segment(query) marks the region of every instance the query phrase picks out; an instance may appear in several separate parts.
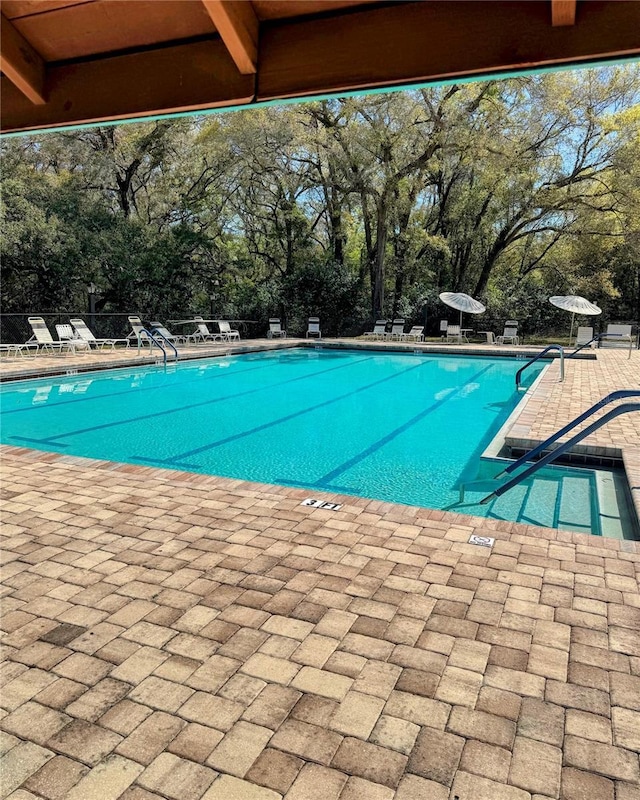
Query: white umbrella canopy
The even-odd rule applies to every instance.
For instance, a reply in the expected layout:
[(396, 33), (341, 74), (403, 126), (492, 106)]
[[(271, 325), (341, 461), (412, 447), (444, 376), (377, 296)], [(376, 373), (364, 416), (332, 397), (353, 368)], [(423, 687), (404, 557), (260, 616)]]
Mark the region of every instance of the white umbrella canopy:
[(467, 313), (478, 314), (482, 313), (487, 309), (484, 305), (467, 294), (463, 293), (443, 292), (439, 296), (443, 303), (455, 309), (460, 311), (460, 326), (462, 326), (462, 314)]
[(584, 315), (599, 315), (603, 311), (597, 306), (581, 296), (570, 295), (568, 296), (553, 296), (549, 298), (549, 302), (555, 306), (572, 314), (569, 341), (570, 343), (573, 333), (573, 327), (575, 314)]

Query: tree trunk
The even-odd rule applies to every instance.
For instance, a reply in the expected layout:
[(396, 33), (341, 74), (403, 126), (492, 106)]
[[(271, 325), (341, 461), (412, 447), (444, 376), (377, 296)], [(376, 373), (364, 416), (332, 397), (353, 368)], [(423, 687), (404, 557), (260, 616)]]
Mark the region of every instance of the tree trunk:
[(384, 192), (380, 199), (378, 204), (375, 258), (373, 265), (372, 304), (372, 309), (374, 316), (383, 316), (385, 296), (384, 288), (385, 276), (385, 254), (387, 239), (388, 193)]

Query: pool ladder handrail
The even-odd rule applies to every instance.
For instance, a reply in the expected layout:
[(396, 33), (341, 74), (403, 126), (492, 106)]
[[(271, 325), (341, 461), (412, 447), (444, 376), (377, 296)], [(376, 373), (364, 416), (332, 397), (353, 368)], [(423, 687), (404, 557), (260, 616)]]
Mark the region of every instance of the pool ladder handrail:
[(604, 333), (598, 333), (593, 336), (590, 340), (576, 347), (570, 354), (566, 355), (566, 358), (570, 359), (575, 357), (579, 352), (589, 346), (594, 342), (599, 342), (601, 338), (605, 337), (608, 334)]
[(532, 358), (518, 370), (515, 377), (516, 389), (518, 392), (521, 388), (520, 383), (520, 377), (524, 371), (551, 350), (558, 350), (560, 353), (560, 382), (564, 382), (564, 349), (561, 345), (551, 344), (546, 347)]
[(145, 334), (150, 344), (150, 348), (152, 349), (154, 345), (163, 352), (163, 363), (166, 367), (167, 361), (167, 350), (163, 343), (163, 341), (173, 349), (175, 356), (175, 361), (178, 361), (178, 351), (174, 344), (156, 328), (150, 330), (146, 328), (141, 328), (138, 337), (138, 352), (140, 352), (141, 338), (141, 334)]
[[(161, 341), (157, 343), (162, 347), (162, 341), (166, 342), (170, 346), (174, 352), (175, 356), (175, 361), (178, 361), (179, 356), (178, 351), (176, 347), (173, 342), (166, 337), (161, 331), (156, 328), (152, 328), (150, 333), (154, 336), (160, 337)], [(165, 354), (164, 362), (166, 365), (166, 348), (162, 348)]]
[(625, 403), (611, 410), (553, 450), (519, 474), (495, 490), (480, 501), (481, 506), (500, 496), (557, 458), (596, 430), (603, 426), (613, 419), (623, 414), (635, 412), (640, 412), (640, 403)]
[(602, 398), (583, 413), (576, 417), (566, 425), (554, 433), (541, 443), (516, 460), (512, 462), (493, 478), (498, 479), (507, 474), (511, 473), (524, 463), (530, 461), (563, 436), (568, 433), (596, 412), (605, 406), (615, 401), (632, 397), (640, 397), (640, 390), (632, 389), (626, 389), (614, 391)]
[[(574, 349), (572, 353), (567, 356), (567, 358), (573, 358), (583, 349), (589, 346), (594, 342), (599, 342), (603, 339), (611, 339), (615, 340), (618, 336), (620, 341), (622, 338), (622, 334), (608, 333), (604, 332), (595, 335), (587, 342)], [(628, 357), (630, 360), (633, 347), (633, 338), (629, 337), (629, 346)]]

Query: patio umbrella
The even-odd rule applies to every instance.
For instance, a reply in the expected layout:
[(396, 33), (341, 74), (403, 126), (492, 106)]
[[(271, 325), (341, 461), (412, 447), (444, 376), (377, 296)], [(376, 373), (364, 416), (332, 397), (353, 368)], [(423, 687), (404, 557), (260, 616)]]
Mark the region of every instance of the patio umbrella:
[(571, 342), (575, 314), (584, 315), (598, 315), (603, 312), (600, 308), (583, 297), (570, 295), (571, 296), (554, 296), (549, 298), (550, 303), (563, 310), (571, 312), (572, 315), (571, 320), (569, 343)]
[(486, 309), (483, 304), (464, 293), (443, 292), (439, 296), (443, 303), (455, 309), (460, 311), (460, 327), (462, 327), (462, 314), (467, 313), (478, 314), (483, 313)]

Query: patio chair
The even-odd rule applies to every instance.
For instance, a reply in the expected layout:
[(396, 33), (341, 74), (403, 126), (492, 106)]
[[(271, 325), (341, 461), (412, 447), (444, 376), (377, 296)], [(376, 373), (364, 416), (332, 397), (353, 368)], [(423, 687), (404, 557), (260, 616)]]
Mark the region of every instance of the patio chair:
[(439, 327), (441, 339), (443, 340), (445, 339), (447, 335), (448, 325), (449, 324), (447, 320), (441, 320), (440, 323)]
[(141, 345), (145, 344), (149, 345), (150, 350), (152, 349), (153, 345), (144, 325), (139, 317), (135, 316), (129, 316), (128, 320), (132, 328), (132, 332), (129, 336), (136, 339), (139, 352)]
[(224, 341), (223, 335), (219, 333), (213, 333), (211, 332), (201, 316), (195, 316), (194, 319), (197, 325), (197, 330), (192, 334), (192, 338), (195, 343), (216, 342)]
[(448, 324), (446, 332), (446, 342), (452, 340), (458, 343), (462, 343), (464, 339), (464, 341), (468, 343), (468, 339), (462, 332), (459, 324), (454, 325)]
[(269, 330), (267, 333), (267, 338), (286, 338), (286, 332), (281, 326), (281, 322), (279, 318), (269, 318)]
[(46, 352), (57, 353), (61, 355), (64, 353), (75, 353), (75, 347), (70, 341), (55, 341), (52, 336), (43, 318), (41, 317), (29, 317), (28, 322), (32, 329), (33, 334), (26, 344), (36, 342), (38, 346), (38, 353), (41, 349)]
[(402, 333), (401, 339), (405, 341), (424, 341), (424, 329), (422, 325), (413, 326), (408, 333)]
[(309, 317), (308, 322), (308, 328), (306, 334), (306, 338), (316, 336), (320, 339), (322, 336), (320, 328), (320, 322), (319, 317)]
[(239, 331), (235, 329), (231, 329), (229, 321), (223, 320), (218, 320), (218, 325), (220, 333), (227, 341), (235, 340), (240, 341), (240, 335)]
[(600, 340), (600, 347), (615, 347), (620, 344), (630, 347), (633, 341), (632, 334), (632, 325), (622, 324), (608, 324), (605, 335)]
[(378, 319), (375, 323), (373, 331), (366, 332), (363, 334), (364, 338), (377, 339), (384, 339), (386, 330), (387, 320), (385, 319)]
[(35, 349), (35, 354), (37, 354), (38, 347), (37, 343), (27, 344), (29, 343), (21, 344), (10, 343), (12, 344), (0, 344), (0, 358), (5, 357), (9, 359), (16, 357), (24, 357), (25, 353), (29, 353), (30, 349)]
[(508, 342), (517, 346), (519, 345), (518, 328), (518, 320), (506, 320), (503, 334), (497, 337), (497, 344), (505, 344), (508, 339)]
[(97, 338), (81, 318), (75, 318), (70, 320), (71, 324), (80, 338), (88, 343), (90, 347), (94, 345), (96, 349), (102, 350), (108, 346), (114, 351), (116, 344), (124, 344), (127, 348), (130, 343), (130, 339), (104, 338)]
[(394, 340), (400, 340), (404, 332), (405, 319), (394, 319), (392, 323), (392, 328), (390, 333), (385, 334), (385, 339)]
[(60, 341), (68, 341), (73, 345), (74, 353), (78, 350), (87, 353), (90, 349), (90, 344), (77, 335), (71, 324), (57, 324), (55, 325), (57, 336)]
[(577, 329), (576, 341), (574, 345), (576, 348), (591, 342), (591, 347), (593, 350), (596, 346), (596, 341), (590, 341), (594, 338), (594, 334), (593, 327), (582, 326)]
[(191, 334), (177, 335), (172, 334), (161, 322), (155, 321), (150, 322), (151, 331), (156, 330), (165, 338), (174, 345), (179, 344), (185, 344), (189, 342), (193, 342), (193, 338)]

